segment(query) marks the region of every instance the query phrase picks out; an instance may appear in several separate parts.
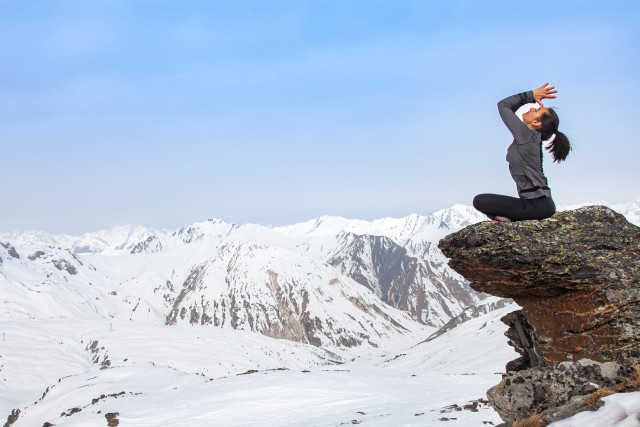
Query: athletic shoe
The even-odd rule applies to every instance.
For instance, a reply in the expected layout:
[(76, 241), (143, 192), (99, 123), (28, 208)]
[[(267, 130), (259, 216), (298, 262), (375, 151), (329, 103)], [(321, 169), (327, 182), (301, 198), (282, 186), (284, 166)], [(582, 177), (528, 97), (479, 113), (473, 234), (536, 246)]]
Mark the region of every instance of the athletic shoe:
[(509, 218), (501, 216), (495, 216), (494, 220), (496, 221), (503, 222), (513, 222)]

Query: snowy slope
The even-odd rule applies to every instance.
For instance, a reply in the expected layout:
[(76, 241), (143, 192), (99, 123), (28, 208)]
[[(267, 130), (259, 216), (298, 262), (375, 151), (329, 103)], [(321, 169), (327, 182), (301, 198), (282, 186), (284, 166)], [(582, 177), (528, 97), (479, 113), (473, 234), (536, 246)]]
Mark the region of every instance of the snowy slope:
[[(237, 426), (269, 425), (286, 426), (333, 426), (359, 423), (374, 426), (440, 426), (497, 425), (502, 421), (483, 399), (485, 391), (498, 382), (505, 363), (517, 355), (506, 345), (505, 326), (498, 319), (518, 307), (512, 305), (471, 320), (431, 341), (399, 346), (367, 357), (350, 358), (348, 351), (338, 355), (307, 345), (269, 338), (259, 334), (211, 327), (167, 326), (125, 321), (9, 320), (2, 323), (3, 337), (0, 356), (0, 416), (4, 418), (17, 409), (21, 410), (14, 426), (42, 425), (47, 422), (60, 426), (104, 426), (110, 413), (126, 426), (207, 426), (214, 425)], [(559, 426), (590, 426), (613, 425), (621, 419), (631, 426), (639, 413), (638, 393), (605, 397), (607, 404), (596, 413), (583, 413), (562, 422)]]
[(449, 419), (446, 425), (465, 426), (499, 422), (498, 415), (480, 400), (488, 387), (498, 382), (504, 364), (516, 355), (506, 346), (505, 327), (499, 320), (512, 306), (470, 321), (429, 343), (401, 345), (368, 357), (350, 358), (348, 350), (338, 355), (307, 345), (269, 338), (258, 334), (210, 327), (164, 326), (138, 322), (92, 322), (17, 320), (6, 322), (2, 353), (0, 414), (8, 415), (13, 409), (21, 409), (14, 426), (43, 425), (46, 421), (59, 426), (102, 426), (106, 424), (105, 414), (116, 413), (121, 425), (205, 426), (214, 425), (237, 426), (245, 425), (332, 426), (356, 422), (372, 425), (439, 425), (443, 417)]
[(328, 262), (342, 273), (375, 292), (384, 302), (409, 313), (416, 319), (427, 325), (440, 326), (448, 319), (458, 314), (465, 308), (476, 304), (484, 297), (469, 288), (465, 281), (448, 267), (443, 256), (438, 257), (434, 254), (426, 260), (409, 255), (407, 250), (387, 237), (366, 235), (360, 236), (348, 233), (340, 236), (344, 243), (333, 255)]
[[(201, 378), (218, 378), (242, 373), (252, 369), (266, 370), (283, 368), (300, 369), (342, 363), (341, 356), (320, 349), (283, 340), (276, 340), (257, 334), (210, 327), (168, 327), (142, 322), (122, 322), (62, 320), (11, 320), (2, 323), (3, 334), (0, 377), (1, 415), (6, 416), (11, 410), (38, 400), (49, 387), (55, 405), (64, 405), (56, 400), (54, 390), (64, 389), (69, 384), (81, 383), (80, 388), (89, 386), (98, 374), (113, 368), (137, 376), (146, 371), (153, 375), (153, 366), (160, 366), (165, 387), (175, 387), (173, 373), (181, 371), (183, 378), (199, 382)], [(95, 396), (80, 393), (82, 399), (90, 399), (112, 392), (108, 386)], [(110, 380), (115, 388), (124, 386), (117, 377)], [(139, 376), (138, 381), (143, 384), (147, 378)]]
[(35, 246), (0, 246), (0, 256), (5, 260), (0, 267), (0, 312), (4, 318), (38, 318), (142, 320), (154, 323), (208, 325), (259, 332), (271, 337), (282, 338), (328, 348), (365, 345), (375, 347), (383, 346), (398, 335), (411, 335), (428, 329), (412, 320), (408, 315), (385, 304), (371, 292), (326, 264), (312, 260), (296, 252), (276, 247), (245, 243), (211, 247), (203, 241), (170, 252), (109, 255), (92, 254), (81, 256), (55, 248), (42, 248)]
[(372, 293), (347, 277), (341, 276), (332, 268), (295, 252), (276, 247), (253, 244), (229, 244), (220, 248), (213, 258), (193, 268), (179, 293), (167, 318), (167, 324), (211, 324), (255, 331), (276, 338), (284, 338), (328, 348), (358, 346), (365, 343), (375, 347), (382, 345), (395, 334), (403, 334), (421, 330), (409, 316), (384, 304)]
[[(80, 256), (55, 247), (44, 247), (32, 245), (18, 246), (8, 245), (7, 249), (0, 243), (0, 256), (3, 260), (0, 270), (0, 314), (4, 319), (15, 318), (37, 318), (98, 319), (111, 318), (153, 320), (160, 320), (164, 311), (162, 296), (149, 290), (126, 285), (109, 275), (109, 271), (99, 270), (87, 259), (82, 260)], [(134, 265), (142, 267), (138, 279), (144, 279), (145, 275), (157, 270), (157, 265), (136, 262)], [(124, 272), (124, 264), (120, 264), (120, 271)], [(8, 255), (11, 249), (15, 256)]]

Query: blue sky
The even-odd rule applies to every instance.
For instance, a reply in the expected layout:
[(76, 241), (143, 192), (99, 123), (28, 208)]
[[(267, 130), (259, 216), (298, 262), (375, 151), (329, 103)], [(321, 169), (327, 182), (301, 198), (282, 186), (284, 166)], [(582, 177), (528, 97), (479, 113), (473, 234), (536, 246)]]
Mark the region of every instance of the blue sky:
[(517, 195), (504, 158), (511, 137), (497, 115), (496, 102), (505, 97), (550, 82), (558, 88), (558, 99), (546, 104), (557, 108), (563, 130), (576, 147), (565, 163), (555, 166), (547, 155), (544, 165), (557, 205), (603, 201), (614, 203), (640, 198), (640, 140), (635, 129), (640, 113), (640, 2), (634, 1), (374, 1), (117, 1), (0, 1), (0, 161), (3, 169), (0, 190), (0, 232), (32, 229), (75, 234), (125, 222), (169, 229), (213, 217), (237, 223), (289, 224), (328, 214), (363, 219), (424, 214), (459, 203), (470, 204), (475, 193), (490, 192)]

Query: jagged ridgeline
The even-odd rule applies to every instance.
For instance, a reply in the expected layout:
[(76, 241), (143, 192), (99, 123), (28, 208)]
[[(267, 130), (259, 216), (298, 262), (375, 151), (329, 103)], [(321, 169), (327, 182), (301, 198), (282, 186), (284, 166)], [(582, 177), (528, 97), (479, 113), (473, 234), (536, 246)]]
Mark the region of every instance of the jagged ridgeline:
[(445, 235), (482, 219), (471, 207), (457, 206), (427, 216), (411, 215), (405, 218), (370, 221), (348, 220), (337, 217), (324, 217), (304, 223), (283, 227), (232, 224), (219, 220), (210, 220), (173, 231), (158, 231), (143, 227), (121, 227), (76, 237), (31, 233), (0, 235), (1, 285), (11, 289), (1, 303), (2, 315), (7, 318), (104, 318), (140, 320), (170, 325), (181, 324), (206, 325), (255, 331), (266, 335), (325, 347), (382, 346), (391, 339), (442, 326), (466, 309), (480, 303), (485, 297), (469, 288), (465, 280), (450, 269), (436, 244)]

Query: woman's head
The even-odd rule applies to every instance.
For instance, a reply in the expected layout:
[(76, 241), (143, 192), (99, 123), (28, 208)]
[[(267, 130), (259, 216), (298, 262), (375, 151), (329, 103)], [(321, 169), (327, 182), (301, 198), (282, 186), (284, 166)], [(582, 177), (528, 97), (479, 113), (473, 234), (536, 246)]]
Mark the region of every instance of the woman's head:
[(555, 162), (560, 162), (565, 160), (572, 148), (568, 138), (563, 133), (558, 131), (559, 123), (559, 118), (555, 111), (551, 108), (542, 107), (536, 109), (532, 108), (529, 112), (523, 114), (523, 122), (531, 129), (537, 131), (541, 134), (542, 140), (551, 140), (545, 148), (551, 153)]

